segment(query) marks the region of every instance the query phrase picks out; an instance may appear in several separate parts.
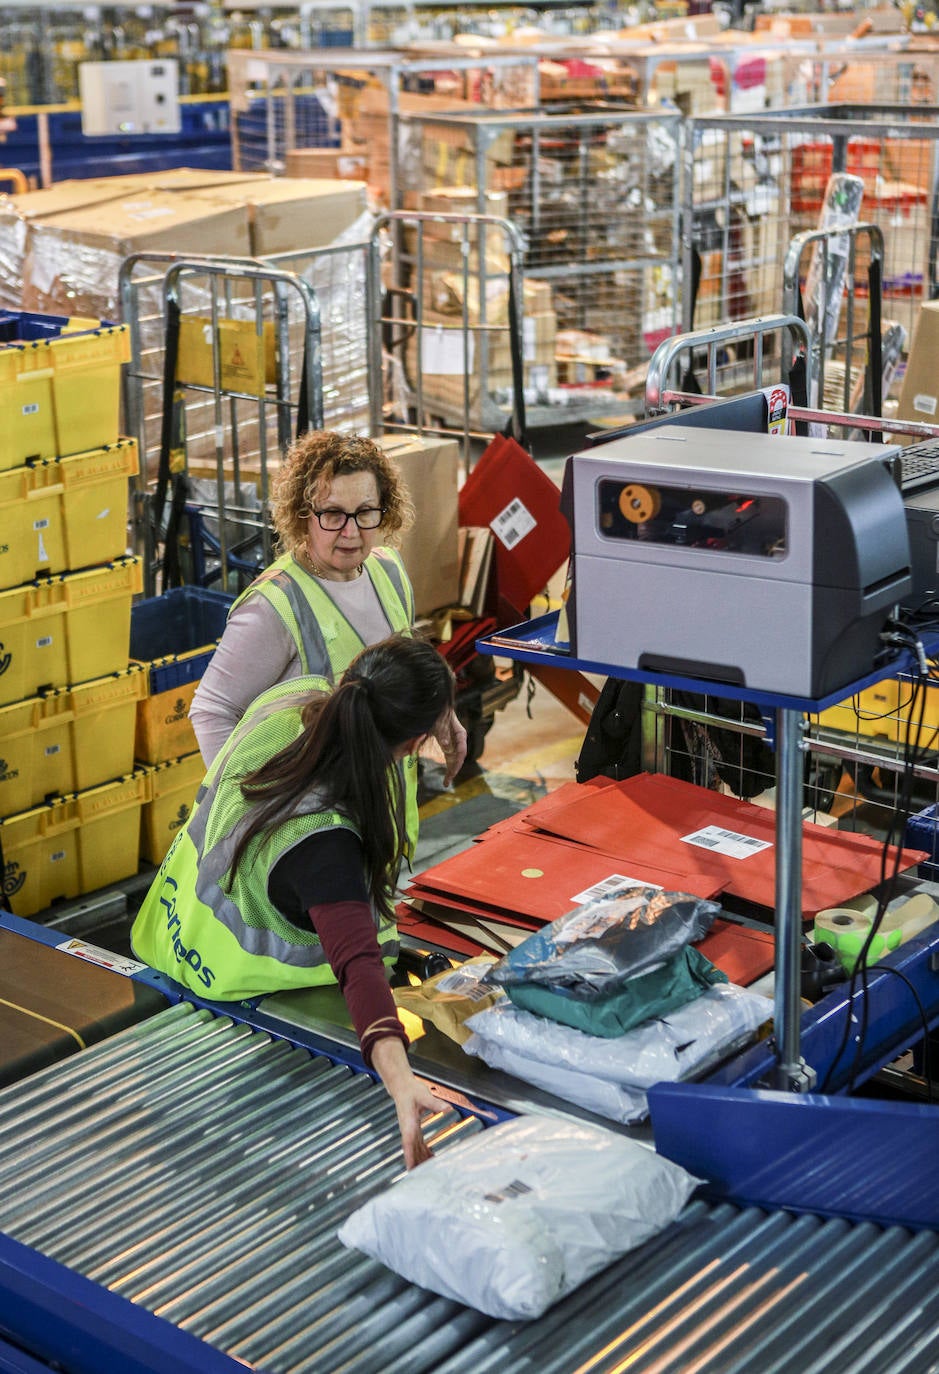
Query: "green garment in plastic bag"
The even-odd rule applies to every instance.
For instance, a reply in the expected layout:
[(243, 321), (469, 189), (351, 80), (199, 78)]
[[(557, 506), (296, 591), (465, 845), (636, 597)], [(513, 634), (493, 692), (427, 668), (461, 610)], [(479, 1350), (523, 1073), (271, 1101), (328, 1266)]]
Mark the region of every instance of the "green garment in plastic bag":
[(687, 946), (656, 969), (630, 979), (611, 994), (587, 1000), (570, 995), (569, 990), (538, 983), (519, 983), (509, 985), (506, 990), (513, 1003), (528, 1011), (597, 1036), (614, 1038), (651, 1018), (661, 1017), (676, 1008), (692, 1001), (714, 984), (729, 981), (724, 973), (692, 946)]

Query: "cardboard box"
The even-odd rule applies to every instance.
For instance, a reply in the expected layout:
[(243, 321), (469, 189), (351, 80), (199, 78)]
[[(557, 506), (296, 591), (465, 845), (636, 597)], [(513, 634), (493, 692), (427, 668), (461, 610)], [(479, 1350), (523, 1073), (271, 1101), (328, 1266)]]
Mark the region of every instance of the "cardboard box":
[(933, 423), (939, 422), (939, 300), (923, 302), (919, 310), (899, 398), (897, 413), (897, 419)]
[(84, 208), (88, 206), (117, 199), (143, 189), (141, 177), (116, 177), (114, 178), (65, 180), (48, 187), (3, 198), (28, 222), (54, 215)]
[[(421, 193), (419, 197), (419, 210), (425, 213), (468, 216), (482, 214), (503, 218), (508, 217), (508, 193), (503, 190), (481, 191), (470, 185), (466, 186), (440, 187)], [(425, 226), (425, 235), (437, 239), (461, 243), (464, 236), (464, 225), (452, 221), (429, 222)], [(471, 225), (468, 236), (469, 242), (475, 242), (477, 237), (476, 229)], [(501, 246), (502, 232), (494, 231), (493, 236)]]
[(261, 181), (214, 187), (192, 193), (188, 199), (214, 205), (224, 205), (244, 209), (249, 227), (251, 255), (261, 257), (287, 252), (324, 247), (334, 242), (366, 210), (366, 188), (364, 182), (338, 182), (328, 179), (291, 178), (266, 178)]
[[(423, 295), (425, 320), (435, 313), (450, 323), (456, 323), (463, 317), (465, 296), (467, 322), (474, 325), (479, 321), (481, 298), (486, 300), (486, 326), (508, 324), (509, 312), (509, 284), (507, 275), (488, 275), (484, 278), (471, 274), (465, 278), (462, 272), (429, 272), (425, 278)], [(525, 277), (522, 282), (523, 314), (544, 315), (553, 310), (551, 286), (547, 280)]]
[(285, 175), (290, 178), (338, 179), (368, 181), (368, 159), (367, 150), (310, 147), (291, 149), (285, 153)]
[(426, 615), (439, 608), (457, 603), (459, 591), (458, 500), (459, 446), (457, 440), (426, 435), (385, 435), (375, 440), (399, 464), (417, 514), (414, 523), (401, 540), (400, 551), (415, 592), (415, 609), (418, 616)]
[[(23, 286), (29, 227), (31, 223), (44, 217), (115, 199), (123, 193), (114, 185), (105, 186), (94, 180), (67, 180), (45, 189), (0, 197), (0, 308), (21, 309), (23, 302)], [(72, 314), (73, 310), (63, 302), (63, 313)]]
[(114, 199), (35, 220), (30, 226), (23, 269), (23, 302), (26, 309), (46, 313), (81, 314), (108, 320), (120, 318), (117, 284), (121, 261), (132, 253), (162, 251), (249, 257), (251, 252), (247, 209), (242, 205), (232, 205), (169, 192), (156, 192)]

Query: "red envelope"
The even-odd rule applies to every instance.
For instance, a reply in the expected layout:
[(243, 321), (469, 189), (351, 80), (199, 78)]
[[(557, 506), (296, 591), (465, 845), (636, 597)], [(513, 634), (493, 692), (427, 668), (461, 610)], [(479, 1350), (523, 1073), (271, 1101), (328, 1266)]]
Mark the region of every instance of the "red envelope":
[[(642, 774), (540, 810), (525, 822), (537, 833), (554, 836), (615, 856), (623, 866), (658, 863), (680, 873), (686, 865), (717, 880), (724, 891), (773, 910), (775, 903), (775, 813), (747, 802), (659, 774)], [(818, 910), (836, 906), (880, 882), (882, 843), (866, 835), (841, 832), (807, 822), (803, 826), (802, 899), (803, 920), (812, 919)], [(910, 868), (926, 857), (920, 851), (902, 850), (900, 868)], [(738, 836), (737, 854), (721, 852), (721, 844), (733, 848), (734, 840), (720, 836)], [(720, 832), (709, 836), (716, 848), (707, 847), (709, 830)]]
[(585, 891), (621, 875), (633, 880), (657, 884), (668, 890), (682, 890), (704, 898), (714, 897), (722, 890), (721, 880), (690, 868), (683, 871), (649, 860), (628, 863), (594, 848), (568, 843), (549, 836), (508, 830), (486, 839), (418, 874), (416, 880), (424, 894), (445, 902), (448, 893), (482, 903), (503, 912), (548, 923), (572, 909)]
[(477, 463), (458, 494), (459, 524), (492, 527), (495, 538), (496, 575), (499, 594), (522, 615), (535, 595), (544, 589), (552, 575), (566, 562), (570, 552), (570, 528), (560, 511), (560, 489), (519, 444), (503, 436), (496, 436)]
[(418, 943), (426, 943), (441, 947), (459, 956), (472, 957), (488, 951), (478, 942), (457, 933), (417, 912), (404, 903), (399, 903), (396, 907), (396, 921), (399, 933)]
[(696, 948), (725, 974), (733, 984), (747, 986), (774, 968), (775, 942), (772, 930), (761, 930), (717, 918), (708, 934), (700, 941), (696, 942)]

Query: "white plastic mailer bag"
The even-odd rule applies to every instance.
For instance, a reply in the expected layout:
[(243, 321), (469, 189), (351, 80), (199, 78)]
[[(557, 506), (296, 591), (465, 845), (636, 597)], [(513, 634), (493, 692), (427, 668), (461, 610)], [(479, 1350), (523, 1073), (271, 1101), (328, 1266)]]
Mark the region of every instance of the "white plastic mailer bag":
[(469, 1018), (465, 1026), (474, 1034), (463, 1048), (494, 1066), (489, 1047), (494, 1043), (524, 1059), (540, 1061), (559, 1070), (591, 1074), (615, 1083), (645, 1089), (658, 1081), (675, 1081), (700, 1071), (748, 1041), (760, 1025), (772, 1018), (773, 1006), (771, 999), (731, 984), (716, 984), (697, 998), (659, 1018), (651, 1019), (615, 1038), (597, 1037), (502, 1002)]
[(339, 1240), (377, 1259), (408, 1280), (499, 1319), (532, 1319), (614, 1260), (652, 1237), (675, 1219), (699, 1180), (642, 1144), (594, 1125), (542, 1117), (524, 1117), (489, 1128), (431, 1159), (356, 1210), (339, 1229)]
[[(644, 1090), (619, 1084), (591, 1073), (550, 1063), (520, 1051), (496, 1039), (485, 1039), (475, 1033), (463, 1046), (465, 1051), (480, 1058), (492, 1068), (505, 1072), (566, 1102), (573, 1104), (618, 1124), (637, 1124), (648, 1116), (647, 1096)], [(531, 1013), (519, 1012), (524, 1017)]]

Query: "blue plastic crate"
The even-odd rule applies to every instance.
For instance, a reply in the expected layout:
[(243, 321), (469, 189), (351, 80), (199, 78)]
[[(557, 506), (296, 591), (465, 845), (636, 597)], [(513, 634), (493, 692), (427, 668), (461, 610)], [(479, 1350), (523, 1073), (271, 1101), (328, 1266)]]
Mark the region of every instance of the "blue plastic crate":
[(905, 829), (904, 847), (925, 851), (931, 855), (931, 860), (920, 863), (918, 870), (919, 876), (932, 880), (939, 880), (939, 804), (933, 804), (922, 811), (908, 818)]
[(185, 586), (136, 603), (131, 610), (130, 655), (132, 659), (149, 663), (151, 696), (197, 681), (201, 677), (224, 630), (228, 612), (234, 600), (232, 594), (197, 586)]

